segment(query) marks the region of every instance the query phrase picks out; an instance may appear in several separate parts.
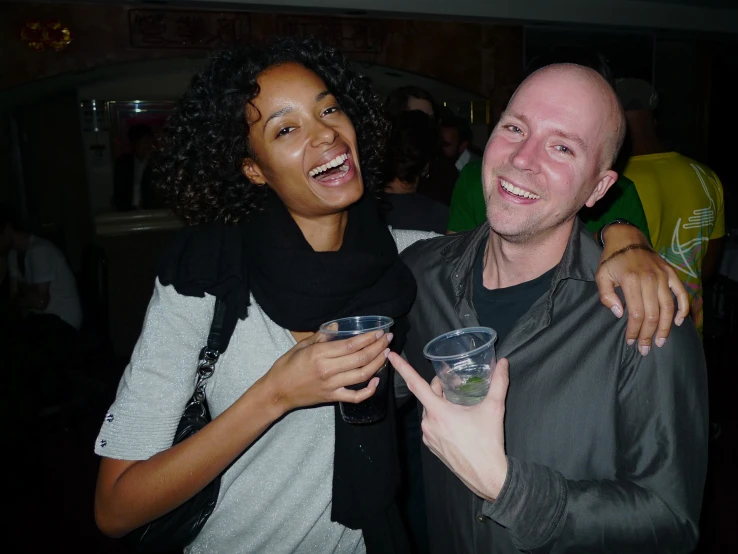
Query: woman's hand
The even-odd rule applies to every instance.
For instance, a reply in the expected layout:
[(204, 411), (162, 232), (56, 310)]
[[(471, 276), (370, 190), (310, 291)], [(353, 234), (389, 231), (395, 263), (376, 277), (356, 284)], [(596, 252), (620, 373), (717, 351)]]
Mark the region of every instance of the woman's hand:
[(605, 247), (601, 259), (601, 264), (596, 276), (601, 300), (619, 318), (624, 313), (622, 304), (614, 289), (619, 285), (622, 289), (628, 309), (628, 321), (626, 331), (626, 340), (630, 346), (637, 340), (642, 355), (648, 355), (653, 341), (659, 347), (663, 346), (669, 334), (675, 308), (672, 293), (677, 297), (679, 309), (673, 321), (679, 326), (689, 313), (689, 297), (681, 281), (673, 268), (651, 249), (645, 237), (635, 226), (614, 223), (605, 230)]
[(371, 379), (367, 387), (360, 390), (349, 390), (344, 387), (367, 381), (378, 371), (387, 360), (392, 334), (385, 334), (381, 330), (341, 340), (326, 342), (327, 338), (323, 333), (317, 333), (301, 341), (276, 361), (267, 374), (263, 377), (273, 398), (273, 402), (285, 413), (296, 408), (337, 401), (355, 403), (362, 402), (373, 395), (379, 382), (378, 378)]

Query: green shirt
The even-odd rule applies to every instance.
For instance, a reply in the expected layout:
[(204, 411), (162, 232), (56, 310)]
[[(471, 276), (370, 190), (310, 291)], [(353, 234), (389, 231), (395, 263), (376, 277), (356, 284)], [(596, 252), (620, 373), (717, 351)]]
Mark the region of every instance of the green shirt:
[[(626, 177), (620, 176), (618, 180), (600, 201), (592, 208), (583, 208), (579, 214), (589, 231), (596, 234), (604, 224), (619, 218), (626, 219), (638, 227), (650, 242), (647, 220), (634, 183)], [(460, 232), (475, 228), (486, 220), (486, 210), (482, 182), (482, 160), (476, 160), (467, 164), (462, 170), (457, 180), (453, 191), (447, 228), (453, 232)]]

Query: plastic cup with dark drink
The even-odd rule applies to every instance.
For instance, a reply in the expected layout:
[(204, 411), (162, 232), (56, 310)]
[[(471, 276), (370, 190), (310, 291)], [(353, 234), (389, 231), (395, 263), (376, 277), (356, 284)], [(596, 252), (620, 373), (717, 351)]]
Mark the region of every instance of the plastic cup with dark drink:
[[(388, 398), (388, 363), (385, 361), (381, 368), (367, 381), (345, 387), (352, 390), (360, 390), (366, 387), (371, 379), (375, 377), (379, 377), (379, 383), (374, 394), (366, 400), (357, 404), (340, 402), (339, 405), (344, 421), (355, 424), (370, 423), (380, 420), (386, 415)], [(329, 321), (320, 326), (320, 332), (326, 335), (328, 341), (341, 340), (354, 336), (381, 330), (387, 333), (394, 322), (392, 318), (383, 316), (358, 316)]]
[(432, 363), (442, 386), (446, 398), (453, 403), (463, 405), (473, 405), (483, 400), (489, 390), (492, 371), (496, 363), (494, 342), (498, 336), (493, 329), (485, 327), (472, 327), (449, 332), (435, 338), (426, 345), (423, 353)]

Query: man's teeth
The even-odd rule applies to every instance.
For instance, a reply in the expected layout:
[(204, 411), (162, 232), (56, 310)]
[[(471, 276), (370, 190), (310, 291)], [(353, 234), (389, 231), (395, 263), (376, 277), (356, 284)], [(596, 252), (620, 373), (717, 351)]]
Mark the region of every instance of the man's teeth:
[(504, 189), (514, 195), (525, 198), (534, 199), (539, 199), (541, 196), (523, 190), (516, 186), (502, 179), (500, 180), (501, 184)]
[(331, 168), (337, 167), (343, 164), (348, 158), (348, 154), (342, 154), (330, 161), (325, 164), (312, 169), (309, 173), (309, 177), (314, 177), (323, 172)]

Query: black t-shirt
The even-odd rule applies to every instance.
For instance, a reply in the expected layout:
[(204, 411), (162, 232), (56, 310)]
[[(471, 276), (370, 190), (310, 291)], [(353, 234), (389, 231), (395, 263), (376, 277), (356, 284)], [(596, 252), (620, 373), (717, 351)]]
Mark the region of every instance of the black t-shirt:
[(523, 316), (538, 299), (549, 290), (555, 269), (555, 267), (535, 279), (510, 287), (492, 290), (484, 288), (483, 281), (484, 253), (487, 242), (483, 240), (477, 253), (473, 271), (473, 305), (478, 317), (480, 325), (494, 329), (498, 337), (495, 345), (499, 345), (519, 318)]
[(389, 208), (385, 216), (387, 223), (396, 229), (431, 231), (441, 234), (445, 234), (449, 211), (448, 207), (425, 196), (415, 193), (402, 194), (386, 193), (385, 200)]

